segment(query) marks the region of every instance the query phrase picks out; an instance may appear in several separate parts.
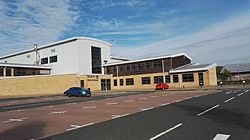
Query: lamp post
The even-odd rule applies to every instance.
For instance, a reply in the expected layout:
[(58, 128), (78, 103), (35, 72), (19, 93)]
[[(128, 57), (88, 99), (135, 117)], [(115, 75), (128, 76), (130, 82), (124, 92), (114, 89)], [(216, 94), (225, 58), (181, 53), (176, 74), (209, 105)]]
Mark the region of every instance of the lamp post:
[[(104, 70), (104, 75), (106, 73), (107, 75), (107, 69), (106, 65), (108, 61), (106, 60), (104, 60), (104, 65), (105, 63)], [(106, 94), (108, 89), (107, 88), (107, 78), (105, 78), (105, 90)]]

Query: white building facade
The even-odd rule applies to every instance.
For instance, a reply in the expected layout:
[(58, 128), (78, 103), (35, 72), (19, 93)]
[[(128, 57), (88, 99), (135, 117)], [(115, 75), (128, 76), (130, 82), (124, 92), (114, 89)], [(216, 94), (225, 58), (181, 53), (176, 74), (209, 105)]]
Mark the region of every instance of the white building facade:
[(68, 74), (77, 74), (81, 75), (86, 74), (104, 74), (104, 70), (102, 66), (105, 62), (111, 62), (110, 55), (110, 48), (112, 45), (106, 42), (96, 39), (84, 37), (74, 37), (69, 39), (64, 40), (41, 46), (38, 47), (36, 52), (35, 49), (32, 49), (23, 51), (1, 57), (0, 58), (0, 63), (19, 64), (36, 64), (37, 61), (40, 66), (51, 66), (51, 75)]

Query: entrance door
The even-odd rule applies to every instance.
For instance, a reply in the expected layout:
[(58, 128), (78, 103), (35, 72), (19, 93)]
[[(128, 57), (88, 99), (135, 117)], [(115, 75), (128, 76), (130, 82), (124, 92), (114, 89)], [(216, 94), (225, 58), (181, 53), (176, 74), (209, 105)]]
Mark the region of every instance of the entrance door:
[(80, 82), (80, 86), (83, 87), (84, 87), (84, 80), (81, 80)]
[(198, 75), (199, 81), (199, 86), (204, 86), (204, 84), (203, 73), (199, 73)]
[(101, 79), (101, 90), (107, 90), (105, 89), (110, 90), (111, 90), (111, 80), (109, 79)]

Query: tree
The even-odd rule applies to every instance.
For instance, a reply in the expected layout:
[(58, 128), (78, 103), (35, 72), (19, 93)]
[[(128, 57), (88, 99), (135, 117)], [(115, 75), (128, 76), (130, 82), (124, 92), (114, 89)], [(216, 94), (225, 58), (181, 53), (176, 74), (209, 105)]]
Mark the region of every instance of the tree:
[(219, 77), (224, 83), (229, 81), (230, 79), (230, 71), (229, 71), (226, 69), (224, 69), (223, 72), (219, 73), (218, 77), (219, 75)]

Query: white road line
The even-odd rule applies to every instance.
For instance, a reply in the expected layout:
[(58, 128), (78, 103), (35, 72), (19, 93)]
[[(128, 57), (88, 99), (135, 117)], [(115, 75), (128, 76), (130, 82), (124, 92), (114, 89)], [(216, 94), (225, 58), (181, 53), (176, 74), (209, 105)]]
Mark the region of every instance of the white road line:
[(112, 119), (114, 119), (122, 117), (129, 115), (129, 113), (125, 113), (127, 114), (119, 115), (112, 115)]
[(106, 103), (106, 105), (115, 105), (119, 103), (116, 102), (112, 102), (110, 103)]
[(169, 132), (181, 126), (182, 125), (184, 124), (181, 123), (177, 125), (159, 134), (151, 138), (150, 139), (150, 140), (154, 140)]
[(20, 109), (22, 110), (18, 110), (8, 111), (9, 112), (20, 112), (26, 110), (24, 109)]
[(250, 90), (246, 90), (245, 93), (249, 91)]
[(84, 106), (86, 107), (82, 107), (82, 109), (93, 109), (97, 107), (95, 106)]
[(152, 107), (148, 107), (150, 108), (140, 108), (141, 111), (144, 111), (149, 110), (154, 108)]
[(220, 106), (219, 104), (217, 105), (216, 105), (198, 114), (196, 115), (199, 116), (200, 116), (216, 108)]
[(139, 98), (139, 100), (144, 100), (149, 98), (142, 97), (144, 98)]
[(244, 94), (245, 93), (241, 93), (236, 96), (240, 96)]
[(26, 119), (28, 119), (28, 117), (23, 117), (25, 118), (12, 119), (7, 120), (9, 121), (3, 121), (0, 123), (4, 123), (17, 122), (21, 122)]
[(231, 136), (229, 135), (221, 134), (217, 134), (214, 138), (213, 140), (226, 140)]
[(51, 115), (56, 114), (63, 114), (67, 112), (68, 111), (63, 110), (65, 111), (60, 111), (48, 113)]
[(124, 103), (131, 102), (135, 101), (133, 100), (124, 100)]
[(163, 103), (165, 104), (160, 104), (161, 106), (165, 106), (171, 104), (169, 103)]
[(230, 94), (232, 92), (227, 92), (224, 94)]
[(69, 126), (74, 128), (70, 128), (65, 131), (68, 131), (74, 130), (80, 128), (81, 128), (95, 124), (93, 123), (87, 123), (89, 124), (81, 125), (71, 125)]
[(151, 98), (157, 98), (159, 96), (151, 96)]
[(234, 99), (236, 97), (232, 97), (224, 101), (224, 103), (230, 102), (229, 101)]
[(187, 100), (192, 98), (194, 97), (188, 97), (184, 98), (184, 100)]
[(182, 101), (181, 99), (179, 100), (175, 100), (175, 102), (179, 102)]

